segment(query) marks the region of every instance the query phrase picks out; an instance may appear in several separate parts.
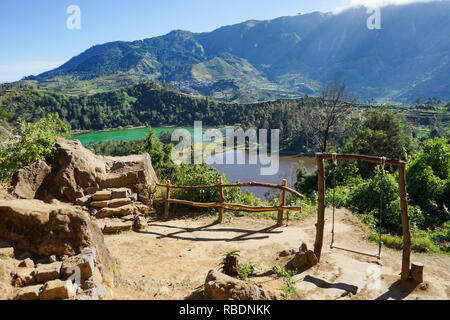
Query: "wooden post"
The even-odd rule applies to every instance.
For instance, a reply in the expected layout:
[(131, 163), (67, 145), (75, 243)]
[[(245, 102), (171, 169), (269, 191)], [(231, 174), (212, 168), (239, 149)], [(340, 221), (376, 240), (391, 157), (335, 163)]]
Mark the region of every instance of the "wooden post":
[[(219, 188), (220, 202), (223, 203), (225, 202), (225, 199), (222, 185), (223, 181), (223, 179), (220, 175), (219, 180)], [(219, 207), (221, 208), (218, 208), (218, 222), (221, 223), (222, 223), (223, 219), (223, 207)]]
[(399, 170), (399, 191), (400, 199), (401, 213), (403, 236), (403, 250), (402, 259), (401, 280), (404, 281), (410, 277), (410, 253), (411, 247), (410, 224), (410, 218), (408, 214), (407, 197), (406, 189), (406, 185), (405, 164), (403, 163), (398, 166)]
[(318, 203), (317, 214), (316, 233), (316, 237), (314, 245), (314, 252), (318, 260), (320, 261), (321, 252), (323, 243), (324, 226), (325, 214), (325, 185), (324, 164), (324, 160), (321, 154), (316, 154), (317, 167), (318, 183)]
[[(278, 212), (277, 220), (277, 224), (278, 226), (282, 226), (283, 222), (283, 217), (284, 211), (283, 209), (279, 209)], [(285, 190), (281, 189), (283, 190), (280, 190), (280, 206), (284, 206), (285, 204)], [(282, 181), (282, 186), (286, 186), (288, 180), (284, 179)]]
[(424, 266), (422, 263), (416, 262), (412, 262), (411, 269), (411, 277), (416, 281), (420, 283), (424, 282), (423, 281), (423, 270)]
[[(165, 203), (164, 215), (164, 219), (167, 219), (169, 215), (169, 203), (167, 200)], [(170, 199), (170, 187), (171, 185), (170, 180), (167, 180), (166, 195), (166, 200)]]

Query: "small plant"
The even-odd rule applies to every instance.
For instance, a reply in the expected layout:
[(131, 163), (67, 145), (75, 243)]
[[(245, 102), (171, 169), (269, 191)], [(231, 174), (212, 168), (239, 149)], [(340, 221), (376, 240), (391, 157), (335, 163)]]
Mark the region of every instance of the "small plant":
[(254, 275), (255, 271), (255, 264), (251, 263), (253, 262), (249, 262), (247, 263), (240, 263), (238, 266), (238, 275), (241, 280), (246, 280)]
[(239, 274), (239, 270), (238, 265), (239, 267), (238, 259), (240, 250), (234, 250), (228, 252), (224, 254), (221, 262), (218, 267), (221, 267), (222, 272), (230, 276), (238, 276)]

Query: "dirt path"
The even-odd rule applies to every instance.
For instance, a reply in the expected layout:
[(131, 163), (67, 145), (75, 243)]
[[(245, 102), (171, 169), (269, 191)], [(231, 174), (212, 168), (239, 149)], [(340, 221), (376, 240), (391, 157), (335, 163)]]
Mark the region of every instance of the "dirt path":
[[(279, 257), (279, 251), (293, 249), (297, 250), (303, 240), (312, 249), (315, 236), (315, 216), (313, 215), (300, 222), (291, 222), (289, 226), (275, 227), (274, 221), (248, 217), (233, 217), (230, 222), (226, 217), (223, 224), (214, 224), (215, 217), (202, 217), (165, 221), (155, 221), (147, 228), (139, 233), (131, 232), (106, 237), (105, 241), (113, 256), (117, 258), (121, 275), (117, 287), (112, 290), (110, 299), (200, 299), (202, 287), (208, 270), (217, 268), (223, 254), (231, 250), (240, 250), (241, 262), (251, 261), (257, 265), (257, 276), (252, 281), (262, 284), (264, 288), (281, 292), (284, 282), (268, 271), (275, 265), (285, 265), (293, 256)], [(409, 284), (401, 285), (397, 282), (401, 268), (401, 251), (384, 248), (381, 261), (376, 259), (329, 248), (331, 212), (327, 210), (324, 245), (320, 264), (295, 276), (297, 296), (290, 298), (299, 299), (450, 299), (450, 256), (442, 255), (412, 254), (412, 260), (424, 263), (425, 285), (414, 287)], [(360, 227), (349, 212), (345, 210), (337, 210), (336, 215), (336, 241), (376, 251), (378, 245), (365, 239)]]

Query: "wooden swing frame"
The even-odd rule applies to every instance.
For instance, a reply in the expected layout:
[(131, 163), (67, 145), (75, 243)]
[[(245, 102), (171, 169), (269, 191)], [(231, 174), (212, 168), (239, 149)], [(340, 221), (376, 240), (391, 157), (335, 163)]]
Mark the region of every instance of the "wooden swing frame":
[[(375, 163), (381, 163), (382, 158), (373, 156), (348, 154), (315, 153), (317, 165), (318, 183), (318, 207), (317, 212), (316, 235), (314, 246), (314, 252), (319, 262), (322, 250), (325, 219), (325, 160), (331, 159), (346, 160), (354, 160)], [(385, 164), (389, 164), (398, 167), (399, 172), (399, 176), (398, 180), (401, 212), (402, 229), (403, 235), (403, 251), (402, 256), (401, 281), (409, 279), (411, 272), (410, 261), (411, 249), (410, 218), (408, 212), (406, 186), (406, 176), (405, 171), (406, 165), (405, 161), (396, 159), (384, 158)], [(364, 254), (362, 251), (340, 246), (339, 249)]]

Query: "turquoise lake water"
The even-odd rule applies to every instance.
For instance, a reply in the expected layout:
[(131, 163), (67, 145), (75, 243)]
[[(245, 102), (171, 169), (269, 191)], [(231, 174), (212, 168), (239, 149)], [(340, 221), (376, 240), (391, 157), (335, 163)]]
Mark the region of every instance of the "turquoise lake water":
[[(97, 143), (101, 141), (113, 140), (122, 141), (131, 141), (140, 139), (145, 137), (149, 130), (145, 127), (143, 128), (139, 128), (116, 130), (100, 132), (96, 132), (83, 134), (73, 136), (71, 139), (75, 139), (80, 140), (81, 143), (86, 146), (91, 142)], [(163, 130), (171, 132), (180, 128), (172, 127), (151, 127), (155, 132), (157, 138)], [(186, 129), (193, 135), (193, 127), (183, 127)]]

